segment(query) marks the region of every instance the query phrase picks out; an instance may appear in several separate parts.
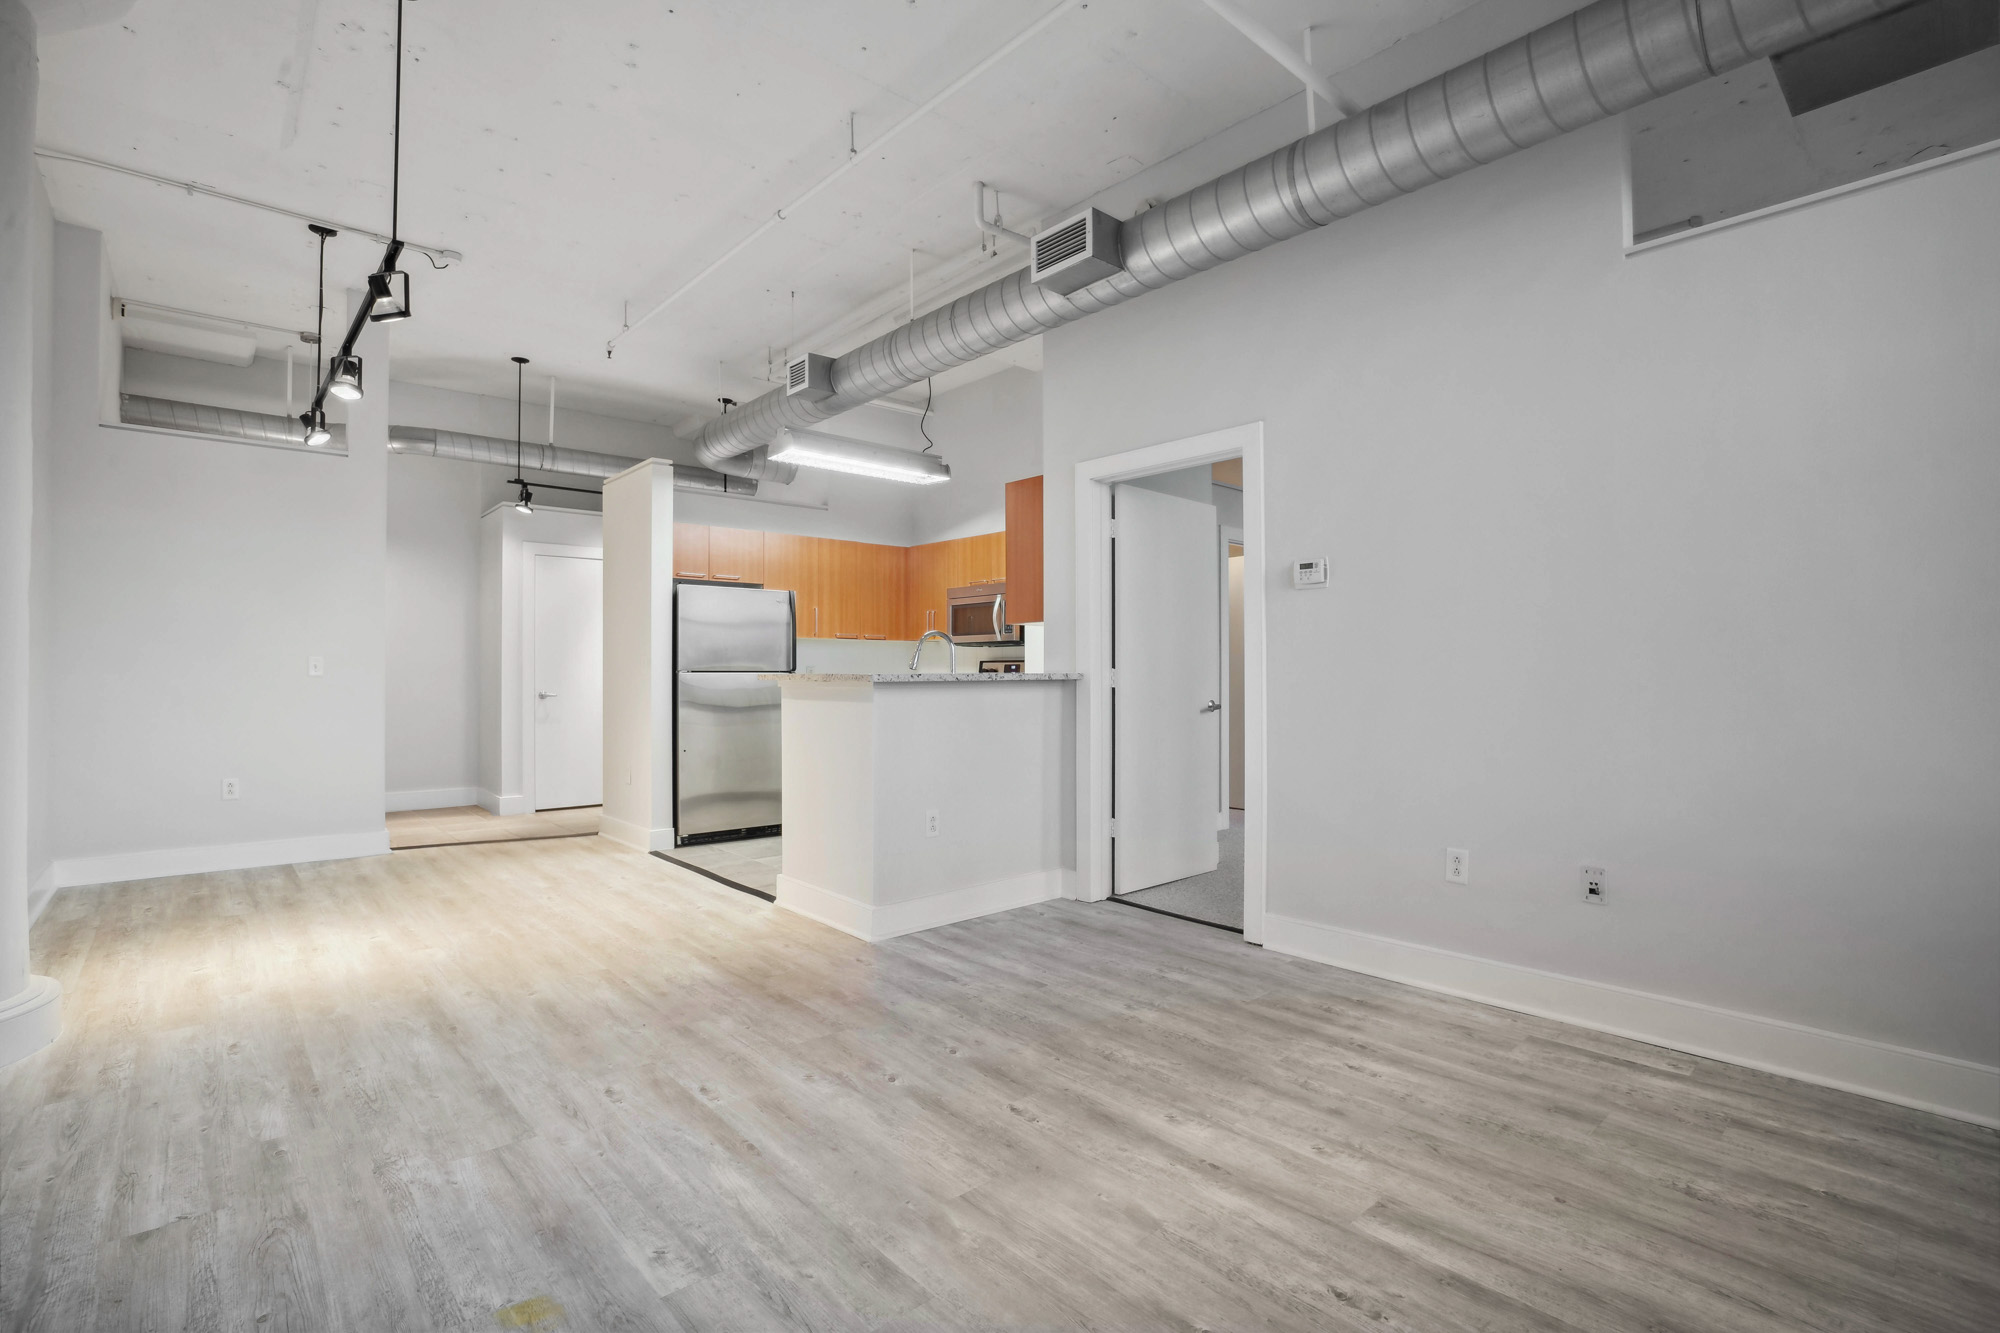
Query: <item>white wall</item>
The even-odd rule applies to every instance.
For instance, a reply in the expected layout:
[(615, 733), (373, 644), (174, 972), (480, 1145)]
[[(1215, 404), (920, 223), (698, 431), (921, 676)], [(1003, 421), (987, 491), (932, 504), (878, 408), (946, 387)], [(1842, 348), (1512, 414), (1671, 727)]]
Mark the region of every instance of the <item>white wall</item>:
[[(1582, 132), (1046, 335), (1049, 669), (1074, 662), (1073, 466), (1078, 460), (1261, 419), (1268, 451), (1271, 913), (1979, 1062), (2000, 1064), (2000, 652), (2000, 375), (1999, 157), (1987, 157), (1631, 258), (1623, 254), (1622, 130), (1614, 122)], [(1295, 593), (1281, 579), (1286, 560), (1330, 556), (1332, 587)], [(1580, 903), (1578, 866), (1610, 868), (1610, 903)], [(1470, 887), (1441, 882), (1445, 846), (1472, 849)]]
[[(55, 236), (55, 469), (53, 481), (52, 839), (59, 881), (73, 883), (387, 850), (382, 826), (386, 404), (354, 414), (355, 447), (345, 457), (103, 427), (98, 370), (106, 312), (102, 241), (96, 232), (60, 225)], [(370, 365), (387, 369), (386, 337), (372, 328), (363, 343)], [(240, 800), (219, 799), (225, 776), (243, 783)], [(307, 676), (311, 655), (325, 658), (325, 677)]]
[(484, 469), (449, 460), (392, 453), (388, 460), (386, 747), (386, 785), (390, 809), (414, 809), (474, 803), (479, 782), (478, 536), (487, 485)]
[(1040, 372), (1014, 367), (937, 396), (925, 428), (952, 469), (952, 481), (939, 486), (923, 488), (917, 506), (912, 544), (928, 543), (1005, 530), (1004, 488), (1008, 482), (1036, 475), (1041, 471), (1042, 429), (1042, 393)]

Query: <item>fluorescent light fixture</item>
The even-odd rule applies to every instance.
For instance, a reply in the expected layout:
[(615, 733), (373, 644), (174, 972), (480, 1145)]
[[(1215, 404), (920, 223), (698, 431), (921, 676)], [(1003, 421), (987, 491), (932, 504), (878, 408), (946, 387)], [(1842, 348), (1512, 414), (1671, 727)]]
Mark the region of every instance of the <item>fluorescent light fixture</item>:
[(810, 431), (787, 428), (781, 431), (770, 446), (769, 459), (805, 467), (840, 472), (908, 484), (927, 485), (948, 482), (951, 478), (949, 465), (937, 456)]
[(328, 392), (346, 401), (354, 401), (363, 398), (362, 361), (357, 355), (337, 356), (331, 366), (328, 385)]
[(326, 426), (323, 413), (313, 418), (306, 431), (305, 442), (308, 446), (317, 447), (327, 444), (331, 438), (330, 432)]
[(367, 283), (375, 300), (369, 316), (370, 322), (388, 322), (410, 318), (409, 274), (399, 269), (386, 272), (379, 271), (369, 275)]
[(524, 482), (520, 488), (514, 507), (517, 512), (530, 515), (534, 512), (531, 502), (532, 498), (532, 492)]

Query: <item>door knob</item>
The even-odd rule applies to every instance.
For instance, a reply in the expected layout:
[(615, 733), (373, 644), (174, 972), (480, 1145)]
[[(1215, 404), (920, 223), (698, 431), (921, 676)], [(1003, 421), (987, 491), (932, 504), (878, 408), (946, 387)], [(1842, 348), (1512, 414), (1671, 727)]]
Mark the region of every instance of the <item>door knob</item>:
[(1216, 701), (1212, 699), (1199, 711), (1204, 714), (1216, 712), (1220, 710), (1220, 704)]
[(537, 699), (546, 699), (556, 697), (555, 692), (537, 691)]

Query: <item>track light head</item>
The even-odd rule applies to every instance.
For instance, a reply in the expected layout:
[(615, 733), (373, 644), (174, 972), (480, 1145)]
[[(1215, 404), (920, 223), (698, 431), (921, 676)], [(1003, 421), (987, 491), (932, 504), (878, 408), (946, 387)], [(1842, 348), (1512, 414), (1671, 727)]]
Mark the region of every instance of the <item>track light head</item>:
[(328, 392), (347, 401), (355, 401), (363, 398), (363, 371), (361, 358), (352, 354), (336, 357), (331, 364), (328, 385)]
[(324, 413), (301, 413), (301, 421), (305, 428), (304, 444), (313, 447), (320, 447), (330, 442), (331, 435), (324, 421)]
[(514, 507), (516, 511), (523, 514), (530, 515), (534, 512), (532, 505), (532, 492), (526, 484), (522, 482)]
[(370, 322), (388, 322), (406, 319), (411, 316), (409, 285), (409, 276), (405, 271), (391, 270), (371, 273), (367, 281), (374, 302), (369, 315)]

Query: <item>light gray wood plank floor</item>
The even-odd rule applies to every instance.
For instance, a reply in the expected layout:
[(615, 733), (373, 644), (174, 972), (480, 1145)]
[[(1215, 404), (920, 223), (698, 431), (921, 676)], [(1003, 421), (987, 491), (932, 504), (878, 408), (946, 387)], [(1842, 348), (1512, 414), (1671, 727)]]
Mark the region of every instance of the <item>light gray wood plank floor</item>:
[(831, 1329), (1970, 1330), (2000, 1327), (2000, 1144), (1989, 1130), (1267, 953), (1224, 933), (1116, 906), (1055, 903), (868, 946), (656, 859), (589, 838), (433, 849), (362, 860), (65, 891), (35, 928), (35, 965), (65, 986), (65, 1031), (54, 1048), (0, 1073), (0, 1330)]

